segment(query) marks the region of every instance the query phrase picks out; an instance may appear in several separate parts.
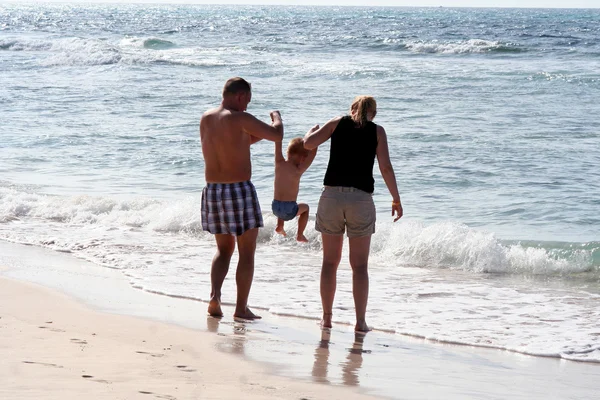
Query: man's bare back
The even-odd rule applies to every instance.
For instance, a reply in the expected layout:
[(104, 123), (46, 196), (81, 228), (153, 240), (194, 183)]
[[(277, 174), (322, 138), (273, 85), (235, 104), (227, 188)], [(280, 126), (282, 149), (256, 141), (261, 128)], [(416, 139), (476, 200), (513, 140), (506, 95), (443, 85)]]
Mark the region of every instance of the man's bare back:
[(250, 180), (252, 173), (250, 155), (251, 136), (243, 131), (240, 115), (245, 112), (234, 111), (220, 107), (208, 111), (202, 116), (200, 128), (201, 141), (205, 164), (205, 177), (207, 183), (230, 183)]
[(200, 133), (205, 165), (205, 177), (207, 183), (230, 183), (250, 180), (252, 172), (250, 154), (250, 145), (262, 139), (274, 141), (282, 139), (283, 128), (278, 110), (270, 113), (273, 121), (273, 126), (264, 123), (248, 113), (229, 108), (222, 105), (217, 108), (207, 111), (202, 117), (200, 124)]

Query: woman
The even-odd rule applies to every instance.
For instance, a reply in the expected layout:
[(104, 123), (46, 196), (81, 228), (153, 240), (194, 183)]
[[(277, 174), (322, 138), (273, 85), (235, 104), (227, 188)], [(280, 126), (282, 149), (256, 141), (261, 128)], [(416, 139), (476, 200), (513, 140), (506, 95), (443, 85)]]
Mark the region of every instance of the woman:
[(331, 138), (330, 157), (324, 181), (324, 189), (318, 205), (316, 220), (316, 230), (322, 233), (323, 257), (320, 287), (323, 311), (322, 327), (329, 329), (332, 325), (332, 310), (336, 287), (336, 274), (341, 258), (343, 243), (343, 235), (347, 231), (350, 250), (349, 255), (353, 276), (353, 292), (356, 314), (356, 331), (365, 332), (369, 330), (365, 317), (369, 289), (368, 264), (371, 236), (375, 231), (376, 212), (372, 197), (374, 189), (373, 169), (375, 157), (377, 157), (380, 170), (392, 198), (392, 216), (396, 216), (394, 222), (401, 218), (403, 213), (394, 171), (390, 159), (386, 133), (384, 128), (372, 122), (376, 114), (376, 100), (369, 96), (359, 96), (352, 103), (349, 116), (337, 117), (331, 120), (319, 129), (305, 136), (305, 148), (312, 150)]

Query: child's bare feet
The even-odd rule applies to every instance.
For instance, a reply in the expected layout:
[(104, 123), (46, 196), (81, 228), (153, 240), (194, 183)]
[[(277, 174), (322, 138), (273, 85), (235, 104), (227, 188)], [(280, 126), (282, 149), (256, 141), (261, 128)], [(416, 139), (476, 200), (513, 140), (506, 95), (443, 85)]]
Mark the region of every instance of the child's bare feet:
[(284, 229), (284, 222), (282, 219), (278, 219), (277, 225), (275, 229), (275, 231), (279, 234), (284, 235), (282, 236), (287, 236), (287, 235)]
[(302, 234), (298, 234), (297, 237), (297, 241), (299, 242), (303, 242), (307, 243), (308, 241), (308, 239)]

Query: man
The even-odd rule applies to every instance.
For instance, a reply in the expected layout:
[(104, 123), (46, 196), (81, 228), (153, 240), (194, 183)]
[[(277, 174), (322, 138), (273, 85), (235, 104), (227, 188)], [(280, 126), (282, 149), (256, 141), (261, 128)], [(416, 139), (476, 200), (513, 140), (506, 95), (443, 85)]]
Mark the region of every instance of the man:
[(256, 241), (259, 227), (263, 227), (262, 215), (256, 191), (251, 181), (251, 169), (250, 146), (262, 139), (273, 141), (281, 141), (283, 137), (283, 125), (279, 111), (270, 112), (272, 124), (268, 125), (245, 112), (251, 100), (251, 85), (241, 77), (228, 79), (223, 90), (223, 99), (221, 105), (204, 113), (200, 122), (200, 134), (205, 165), (206, 186), (203, 190), (202, 199), (202, 229), (216, 236), (217, 251), (212, 261), (211, 274), (211, 296), (207, 312), (212, 316), (219, 317), (223, 315), (221, 308), (221, 289), (229, 268), (230, 261), (237, 243), (239, 259), (236, 274), (237, 298), (234, 317), (245, 319), (256, 319), (260, 317), (251, 312), (247, 306), (248, 298), (253, 278)]

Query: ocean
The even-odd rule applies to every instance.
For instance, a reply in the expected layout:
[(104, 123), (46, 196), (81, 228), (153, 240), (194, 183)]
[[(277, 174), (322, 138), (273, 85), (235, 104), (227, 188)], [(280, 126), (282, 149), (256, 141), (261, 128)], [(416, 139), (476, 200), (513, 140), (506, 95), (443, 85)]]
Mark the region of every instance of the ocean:
[[(433, 340), (585, 362), (600, 361), (600, 9), (496, 9), (348, 7), (0, 4), (0, 240), (50, 248), (121, 272), (135, 289), (204, 301), (208, 299), (210, 262), (214, 253), (213, 238), (200, 230), (200, 197), (204, 181), (198, 126), (201, 113), (219, 103), (223, 83), (232, 76), (242, 76), (253, 84), (253, 99), (247, 111), (268, 122), (270, 109), (280, 109), (285, 127), (285, 141), (346, 112), (355, 95), (372, 94), (378, 101), (377, 123), (385, 126), (405, 212), (401, 221), (392, 223), (389, 194), (376, 167), (377, 231), (373, 238), (370, 268), (371, 284), (367, 321), (379, 330)], [(259, 234), (256, 273), (249, 304), (260, 312), (320, 319), (319, 277), (322, 247), (313, 222), (328, 157), (328, 144), (322, 146), (313, 165), (303, 177), (299, 198), (311, 206), (307, 245), (274, 234), (276, 220), (270, 212), (273, 189), (274, 144), (261, 142), (253, 146), (253, 179), (260, 197), (266, 227)], [(333, 322), (354, 324), (350, 269), (345, 254), (339, 273)], [(224, 300), (231, 304), (236, 296), (232, 275), (224, 285)]]

